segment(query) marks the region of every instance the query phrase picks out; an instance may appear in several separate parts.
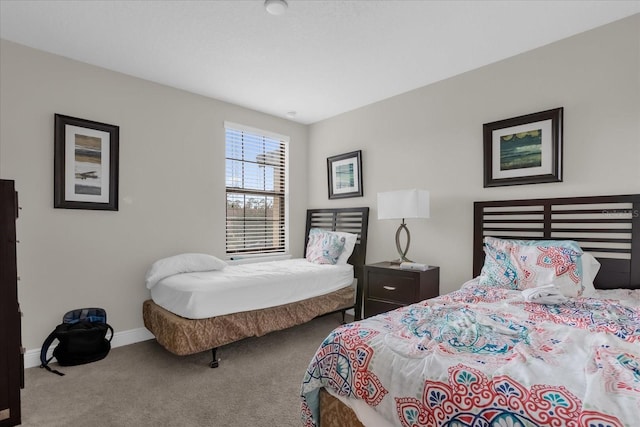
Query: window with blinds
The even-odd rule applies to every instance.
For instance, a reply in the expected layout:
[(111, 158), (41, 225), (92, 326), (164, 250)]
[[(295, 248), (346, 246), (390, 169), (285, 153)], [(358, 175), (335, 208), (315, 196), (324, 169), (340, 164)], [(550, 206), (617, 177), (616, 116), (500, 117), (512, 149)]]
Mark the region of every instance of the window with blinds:
[(225, 122), (226, 161), (226, 253), (231, 256), (235, 254), (282, 253), (287, 250), (286, 239), (287, 220), (286, 216), (287, 168), (287, 153), (288, 137), (235, 124)]

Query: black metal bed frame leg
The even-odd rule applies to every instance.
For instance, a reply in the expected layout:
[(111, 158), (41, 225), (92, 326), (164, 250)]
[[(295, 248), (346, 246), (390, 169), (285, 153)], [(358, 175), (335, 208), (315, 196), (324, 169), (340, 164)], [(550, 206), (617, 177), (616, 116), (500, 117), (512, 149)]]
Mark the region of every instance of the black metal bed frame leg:
[(212, 360), (209, 365), (211, 369), (212, 368), (217, 368), (219, 365), (219, 361), (216, 356), (217, 348), (213, 348), (211, 349), (212, 355)]
[(342, 323), (343, 325), (346, 324), (345, 316), (346, 312), (346, 310), (342, 309), (344, 310), (341, 310), (342, 319)]

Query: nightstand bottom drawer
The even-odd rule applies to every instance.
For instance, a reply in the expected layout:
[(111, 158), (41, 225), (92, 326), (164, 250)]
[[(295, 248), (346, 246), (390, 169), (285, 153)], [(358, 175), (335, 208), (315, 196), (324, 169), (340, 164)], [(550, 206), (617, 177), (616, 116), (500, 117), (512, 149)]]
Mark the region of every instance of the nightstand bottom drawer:
[(401, 304), (397, 304), (369, 299), (365, 302), (365, 318), (396, 309), (405, 306)]

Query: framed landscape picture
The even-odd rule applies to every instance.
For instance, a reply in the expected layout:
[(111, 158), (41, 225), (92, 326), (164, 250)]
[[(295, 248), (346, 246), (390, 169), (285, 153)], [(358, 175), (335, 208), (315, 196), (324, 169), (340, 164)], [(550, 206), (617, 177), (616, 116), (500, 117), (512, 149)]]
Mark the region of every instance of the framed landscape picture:
[(118, 166), (119, 144), (119, 127), (112, 125), (56, 114), (55, 118), (54, 155), (54, 208), (63, 208), (103, 210), (118, 211)]
[(483, 126), (484, 158), (484, 187), (488, 187), (555, 182), (562, 182), (562, 131), (563, 107), (485, 124)]
[(356, 151), (330, 157), (327, 157), (329, 199), (333, 199), (363, 196), (362, 175), (362, 165), (361, 150)]

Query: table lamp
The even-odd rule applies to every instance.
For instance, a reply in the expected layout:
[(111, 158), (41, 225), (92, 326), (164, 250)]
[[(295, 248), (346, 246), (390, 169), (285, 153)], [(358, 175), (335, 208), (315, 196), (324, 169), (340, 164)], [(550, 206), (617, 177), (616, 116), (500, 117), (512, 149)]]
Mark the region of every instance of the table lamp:
[[(377, 193), (378, 219), (402, 219), (402, 222), (398, 228), (395, 237), (397, 250), (400, 256), (399, 262), (412, 262), (406, 257), (410, 244), (410, 233), (405, 223), (405, 219), (412, 218), (429, 218), (430, 214), (429, 203), (429, 192), (424, 190), (412, 189)], [(400, 243), (400, 235), (403, 229), (407, 236), (406, 245), (403, 250)]]

